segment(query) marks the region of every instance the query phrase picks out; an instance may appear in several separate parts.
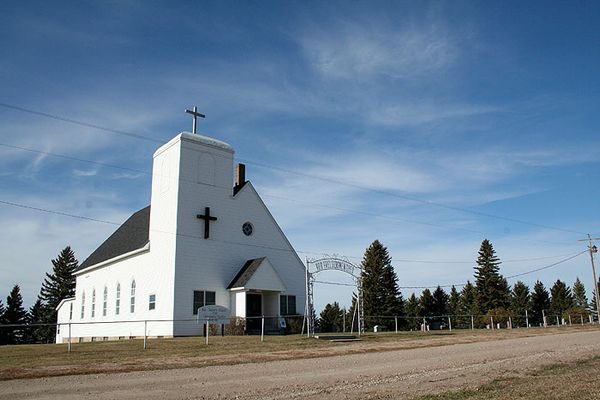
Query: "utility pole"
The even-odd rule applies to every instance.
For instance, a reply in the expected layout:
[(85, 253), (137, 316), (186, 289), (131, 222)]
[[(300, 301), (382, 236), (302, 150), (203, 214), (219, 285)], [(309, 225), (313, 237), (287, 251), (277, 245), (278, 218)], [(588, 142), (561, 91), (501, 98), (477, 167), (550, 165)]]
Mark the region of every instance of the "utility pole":
[(600, 238), (592, 238), (590, 234), (588, 234), (588, 238), (579, 240), (580, 241), (588, 241), (588, 247), (591, 261), (593, 276), (595, 292), (596, 307), (597, 317), (600, 324), (600, 294), (598, 290), (598, 282), (595, 267), (594, 257), (594, 253), (598, 253), (598, 249), (594, 244), (593, 246), (593, 241), (600, 240)]

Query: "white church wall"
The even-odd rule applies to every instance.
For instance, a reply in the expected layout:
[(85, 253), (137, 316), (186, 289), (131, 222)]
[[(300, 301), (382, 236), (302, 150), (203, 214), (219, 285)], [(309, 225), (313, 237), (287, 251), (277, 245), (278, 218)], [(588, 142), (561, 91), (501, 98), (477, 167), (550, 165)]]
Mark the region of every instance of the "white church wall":
[[(71, 322), (71, 337), (93, 338), (115, 338), (144, 337), (144, 321), (153, 321), (147, 323), (147, 336), (173, 336), (172, 322), (159, 322), (155, 320), (172, 320), (172, 273), (153, 263), (150, 251), (142, 254), (77, 275), (76, 280), (76, 294)], [(59, 312), (59, 323), (68, 324), (69, 320), (64, 318), (65, 313)], [(154, 310), (150, 310), (149, 304), (150, 294), (155, 296)], [(119, 286), (119, 305), (117, 314), (117, 290)], [(85, 300), (82, 319), (81, 314), (82, 300)], [(134, 296), (132, 296), (132, 284), (135, 280)], [(132, 298), (135, 298), (133, 312), (131, 308)], [(107, 292), (105, 309), (104, 288)], [(92, 298), (95, 290), (95, 299)]]

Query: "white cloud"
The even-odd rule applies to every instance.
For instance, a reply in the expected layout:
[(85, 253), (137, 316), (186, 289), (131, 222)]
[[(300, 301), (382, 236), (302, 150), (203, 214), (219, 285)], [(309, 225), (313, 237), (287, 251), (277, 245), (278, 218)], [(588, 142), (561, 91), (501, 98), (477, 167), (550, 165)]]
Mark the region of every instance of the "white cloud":
[(445, 104), (443, 103), (435, 103), (431, 101), (414, 100), (412, 101), (405, 101), (400, 104), (392, 104), (385, 106), (370, 109), (367, 115), (368, 120), (374, 125), (393, 126), (415, 126), (453, 118), (463, 118), (492, 113), (500, 111), (499, 107), (479, 105), (460, 104), (453, 102)]
[(449, 36), (433, 25), (420, 29), (408, 28), (399, 31), (380, 26), (365, 27), (356, 24), (338, 23), (326, 29), (312, 31), (299, 40), (310, 63), (324, 77), (351, 80), (369, 78), (378, 75), (401, 79), (424, 77), (449, 65), (457, 58), (458, 47), (453, 44)]

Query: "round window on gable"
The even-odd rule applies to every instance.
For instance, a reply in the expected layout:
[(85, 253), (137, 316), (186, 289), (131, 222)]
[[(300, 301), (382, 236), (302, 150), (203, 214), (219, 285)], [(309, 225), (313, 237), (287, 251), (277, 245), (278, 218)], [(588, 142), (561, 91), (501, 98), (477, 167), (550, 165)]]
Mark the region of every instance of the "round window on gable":
[(242, 227), (242, 229), (243, 233), (247, 236), (251, 236), (253, 232), (253, 225), (249, 222), (245, 222)]

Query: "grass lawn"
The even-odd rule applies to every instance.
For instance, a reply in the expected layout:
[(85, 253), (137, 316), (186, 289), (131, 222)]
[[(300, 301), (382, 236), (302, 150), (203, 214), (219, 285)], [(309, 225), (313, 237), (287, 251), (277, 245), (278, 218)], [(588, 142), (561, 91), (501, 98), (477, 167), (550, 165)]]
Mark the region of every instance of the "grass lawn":
[(532, 399), (546, 400), (555, 399), (562, 399), (595, 400), (600, 399), (600, 384), (598, 380), (600, 376), (600, 357), (594, 357), (589, 359), (573, 363), (555, 365), (544, 368), (525, 376), (517, 377), (511, 377), (497, 380), (473, 390), (464, 390), (420, 397), (420, 400), (469, 400)]
[(436, 346), (551, 334), (588, 330), (597, 330), (598, 326), (539, 328), (504, 330), (472, 330), (433, 331), (429, 333), (413, 332), (367, 334), (362, 336), (360, 342), (336, 343), (296, 335), (282, 336), (266, 336), (262, 343), (259, 336), (210, 336), (210, 344), (206, 347), (203, 337), (163, 339), (148, 339), (148, 348), (144, 350), (142, 340), (111, 341), (73, 344), (71, 353), (67, 353), (67, 344), (0, 346), (0, 380), (64, 375), (163, 369), (235, 364), (299, 358), (311, 358), (350, 354)]

